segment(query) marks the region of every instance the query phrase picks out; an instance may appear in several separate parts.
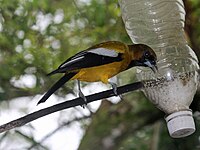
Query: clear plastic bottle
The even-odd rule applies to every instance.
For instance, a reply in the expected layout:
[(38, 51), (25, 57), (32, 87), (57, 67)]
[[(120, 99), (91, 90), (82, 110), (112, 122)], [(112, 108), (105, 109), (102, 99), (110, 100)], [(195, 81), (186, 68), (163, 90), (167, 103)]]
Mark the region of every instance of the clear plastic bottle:
[[(185, 36), (184, 30), (185, 12), (182, 0), (118, 0), (121, 8), (122, 16), (125, 26), (127, 32), (134, 43), (143, 43), (148, 45), (154, 49), (158, 58), (158, 64), (159, 74), (156, 75), (149, 69), (138, 68), (138, 80), (144, 80), (155, 79), (151, 82), (145, 82), (146, 87), (144, 91), (146, 95), (156, 106), (167, 114), (166, 120), (168, 123), (168, 128), (171, 136), (177, 138), (189, 135), (195, 131), (194, 123), (191, 112), (189, 108), (197, 89), (198, 81), (198, 74), (195, 70), (199, 69), (198, 60), (194, 52), (188, 45)], [(185, 123), (185, 128), (181, 126)], [(184, 130), (179, 130), (180, 127)], [(180, 116), (186, 116), (181, 118)], [(185, 117), (190, 116), (189, 118)]]

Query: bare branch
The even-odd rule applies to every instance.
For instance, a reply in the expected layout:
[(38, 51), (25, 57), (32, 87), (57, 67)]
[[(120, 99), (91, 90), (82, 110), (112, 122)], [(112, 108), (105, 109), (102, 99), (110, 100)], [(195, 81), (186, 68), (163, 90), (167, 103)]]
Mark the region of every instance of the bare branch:
[[(83, 105), (86, 103), (81, 99), (83, 98), (78, 98), (71, 100), (54, 105), (50, 107), (45, 108), (27, 115), (0, 126), (0, 133), (7, 131), (14, 128), (22, 126), (30, 122), (42, 117), (58, 111), (69, 108), (81, 105)], [(87, 101), (87, 103), (89, 103), (97, 100), (104, 99), (109, 97), (116, 96), (113, 90), (109, 90), (105, 91), (87, 96), (86, 95)], [(117, 90), (118, 95), (124, 94), (125, 93), (143, 88), (144, 86), (142, 82), (137, 82), (135, 83), (129, 84), (124, 86), (118, 87)]]
[(86, 119), (91, 118), (91, 115), (87, 116), (82, 116), (84, 117), (75, 118), (67, 122), (64, 122), (58, 127), (52, 131), (40, 140), (39, 142), (35, 143), (28, 148), (26, 149), (29, 150), (30, 150), (34, 148), (45, 141), (46, 140), (58, 131), (67, 126), (76, 121), (80, 121)]

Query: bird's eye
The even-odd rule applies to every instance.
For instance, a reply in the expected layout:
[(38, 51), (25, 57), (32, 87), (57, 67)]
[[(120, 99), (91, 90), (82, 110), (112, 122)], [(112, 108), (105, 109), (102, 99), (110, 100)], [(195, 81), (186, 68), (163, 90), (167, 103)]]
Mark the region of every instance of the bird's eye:
[(150, 55), (151, 55), (149, 51), (146, 51), (144, 54), (145, 59), (146, 58), (150, 57)]

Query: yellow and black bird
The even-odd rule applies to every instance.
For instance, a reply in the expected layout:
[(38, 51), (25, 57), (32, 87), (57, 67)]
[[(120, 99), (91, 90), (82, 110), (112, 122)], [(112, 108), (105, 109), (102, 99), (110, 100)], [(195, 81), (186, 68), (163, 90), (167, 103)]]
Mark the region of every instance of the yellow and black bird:
[[(40, 100), (37, 104), (45, 102), (57, 89), (58, 89), (68, 81), (76, 79), (80, 81), (92, 82), (101, 81), (106, 84), (109, 83), (111, 84), (116, 94), (116, 86), (108, 81), (108, 79), (114, 76), (123, 71), (135, 66), (139, 66), (150, 67), (154, 72), (158, 70), (156, 64), (157, 58), (155, 52), (148, 46), (143, 44), (139, 44), (127, 45), (121, 42), (115, 41), (107, 41), (109, 42), (104, 42), (93, 46), (87, 49), (76, 54), (68, 59), (63, 63), (55, 70), (47, 75), (52, 75), (58, 73), (64, 73), (64, 76), (51, 87)], [(80, 89), (80, 84), (78, 81), (79, 89), (79, 96), (86, 100), (83, 94)]]

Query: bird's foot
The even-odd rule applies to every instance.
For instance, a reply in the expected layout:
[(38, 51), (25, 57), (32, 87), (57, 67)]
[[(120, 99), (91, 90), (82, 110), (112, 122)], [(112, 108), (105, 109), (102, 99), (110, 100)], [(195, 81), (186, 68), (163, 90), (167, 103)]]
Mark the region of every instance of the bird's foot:
[(82, 94), (80, 82), (78, 79), (77, 81), (79, 94), (79, 98), (80, 97), (83, 99), (84, 103), (85, 104), (81, 105), (84, 109), (87, 104), (87, 100), (83, 93)]
[(110, 82), (108, 83), (112, 86), (114, 94), (117, 96), (118, 96), (117, 89), (117, 84), (112, 82)]
[(81, 92), (83, 91), (79, 91), (79, 97), (81, 97), (84, 103), (84, 104), (80, 106), (84, 108), (85, 108), (85, 107), (87, 104), (87, 100), (83, 93)]
[(114, 96), (119, 96), (121, 100), (122, 99), (123, 99), (121, 94), (118, 94), (117, 89), (117, 84), (112, 82), (110, 82), (108, 83), (112, 86), (114, 94), (116, 95)]

